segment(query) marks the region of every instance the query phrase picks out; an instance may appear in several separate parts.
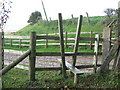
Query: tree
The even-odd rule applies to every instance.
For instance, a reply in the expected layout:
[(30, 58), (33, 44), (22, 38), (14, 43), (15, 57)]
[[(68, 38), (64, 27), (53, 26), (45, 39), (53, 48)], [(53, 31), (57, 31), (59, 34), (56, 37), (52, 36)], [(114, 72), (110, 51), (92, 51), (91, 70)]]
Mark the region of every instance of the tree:
[(34, 11), (36, 12), (33, 12), (30, 16), (28, 21), (26, 21), (32, 25), (36, 23), (40, 20), (42, 20), (42, 16), (40, 12), (38, 11)]
[(108, 17), (113, 16), (115, 14), (116, 10), (111, 8), (106, 8), (108, 9), (104, 10), (104, 13), (106, 13)]
[[(12, 2), (9, 0), (5, 0), (2, 2), (0, 2), (0, 71), (4, 66), (4, 28), (8, 18), (9, 18), (9, 14), (11, 11), (10, 12), (11, 4)], [(0, 76), (0, 90), (2, 87), (2, 79)]]

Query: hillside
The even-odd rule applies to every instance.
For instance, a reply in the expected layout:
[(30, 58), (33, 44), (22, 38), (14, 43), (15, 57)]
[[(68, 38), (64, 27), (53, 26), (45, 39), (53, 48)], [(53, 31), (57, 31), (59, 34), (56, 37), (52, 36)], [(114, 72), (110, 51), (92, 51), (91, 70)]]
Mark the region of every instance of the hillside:
[[(15, 35), (29, 35), (30, 32), (33, 31), (37, 32), (38, 34), (51, 33), (57, 33), (58, 31), (58, 25), (57, 20), (52, 20), (54, 21), (49, 21), (49, 23), (45, 22), (46, 21), (39, 22), (33, 25), (28, 25), (21, 29), (22, 30), (17, 31)], [(102, 23), (104, 20), (104, 16), (93, 16), (95, 17), (90, 17), (90, 25), (87, 24), (87, 18), (85, 17), (83, 18), (82, 27), (82, 32), (89, 32), (91, 31), (102, 32), (102, 31), (105, 26), (105, 25), (102, 24)], [(75, 24), (72, 24), (72, 20), (70, 19), (63, 20), (63, 28), (65, 32), (74, 32), (76, 31), (77, 23), (78, 18), (74, 18), (74, 20)]]

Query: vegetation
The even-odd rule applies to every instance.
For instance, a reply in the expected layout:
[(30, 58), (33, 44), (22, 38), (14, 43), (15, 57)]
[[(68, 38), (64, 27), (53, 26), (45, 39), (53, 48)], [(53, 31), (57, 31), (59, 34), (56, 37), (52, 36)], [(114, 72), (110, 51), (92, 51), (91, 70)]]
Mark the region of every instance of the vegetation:
[(34, 82), (29, 81), (28, 72), (28, 71), (23, 70), (15, 68), (13, 69), (3, 76), (3, 80), (4, 88), (75, 88), (75, 87), (78, 88), (120, 88), (120, 78), (117, 77), (120, 75), (120, 71), (116, 71), (110, 72), (106, 74), (102, 75), (97, 74), (91, 75), (87, 74), (81, 75), (77, 78), (79, 78), (79, 82), (76, 87), (73, 84), (73, 76), (71, 77), (72, 76), (67, 73), (68, 77), (67, 80), (63, 79), (62, 75), (60, 75), (58, 71), (46, 71), (36, 72), (36, 81)]
[(40, 12), (38, 11), (34, 11), (36, 12), (33, 12), (29, 18), (28, 23), (30, 23), (30, 25), (32, 25), (36, 23), (37, 23), (37, 22), (42, 20), (42, 16)]
[(108, 8), (104, 11), (108, 17), (112, 16), (116, 14), (116, 10), (111, 8)]
[[(58, 27), (57, 20), (53, 20), (55, 21), (49, 21), (48, 23), (44, 21), (40, 22), (40, 21), (37, 23), (33, 25), (28, 25), (20, 30), (16, 32), (15, 36), (16, 35), (29, 35), (29, 33), (33, 31), (37, 32), (37, 34), (53, 33), (58, 33)], [(105, 26), (105, 25), (102, 24), (102, 23), (104, 20), (104, 16), (93, 16), (95, 17), (90, 17), (91, 22), (89, 26), (87, 23), (87, 19), (85, 16), (83, 19), (82, 32), (88, 32), (92, 31), (97, 32), (102, 32), (102, 31)], [(78, 19), (77, 21), (78, 18), (74, 18), (74, 20), (75, 24), (72, 24), (72, 20), (70, 19), (63, 20), (63, 28), (65, 32), (76, 32), (77, 23)]]

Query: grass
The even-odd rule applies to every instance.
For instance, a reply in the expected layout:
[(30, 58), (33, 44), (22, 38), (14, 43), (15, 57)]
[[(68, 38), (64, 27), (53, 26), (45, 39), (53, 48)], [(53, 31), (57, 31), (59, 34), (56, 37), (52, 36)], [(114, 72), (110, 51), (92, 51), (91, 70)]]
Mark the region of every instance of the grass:
[(120, 88), (120, 78), (117, 77), (120, 75), (120, 71), (118, 71), (108, 72), (108, 73), (103, 75), (97, 74), (90, 75), (88, 74), (81, 75), (77, 78), (79, 78), (79, 81), (77, 85), (75, 87), (73, 84), (73, 76), (72, 76), (67, 73), (67, 79), (65, 79), (60, 75), (58, 71), (46, 71), (36, 72), (36, 78), (35, 82), (29, 81), (29, 75), (28, 73), (30, 72), (16, 68), (13, 69), (3, 76), (3, 82), (4, 88)]
[[(43, 21), (44, 22), (39, 22), (33, 25), (28, 25), (24, 27), (15, 33), (15, 35), (29, 35), (29, 33), (33, 31), (37, 32), (37, 34), (41, 35), (39, 34), (54, 33), (58, 33), (58, 25), (57, 21), (58, 22), (57, 20), (53, 20), (53, 21), (47, 23)], [(103, 23), (105, 17), (103, 16), (97, 16), (93, 17), (90, 17), (91, 22), (89, 26), (87, 23), (87, 19), (85, 16), (83, 19), (82, 26), (82, 30), (80, 31), (84, 32), (88, 32), (92, 31), (95, 32), (102, 32), (102, 31), (105, 26), (105, 25), (102, 24), (102, 21)], [(76, 32), (77, 24), (78, 18), (74, 18), (75, 24), (72, 24), (72, 20), (70, 19), (63, 20), (63, 28), (64, 32)]]

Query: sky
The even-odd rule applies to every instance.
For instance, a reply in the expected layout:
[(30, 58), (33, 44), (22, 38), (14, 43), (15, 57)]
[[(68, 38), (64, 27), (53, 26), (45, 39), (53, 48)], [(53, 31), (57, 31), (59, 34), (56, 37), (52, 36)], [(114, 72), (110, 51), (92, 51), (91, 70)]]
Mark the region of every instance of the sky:
[[(112, 8), (116, 9), (118, 8), (118, 4), (119, 0), (43, 0), (46, 10), (48, 18), (48, 20), (50, 16), (52, 20), (54, 20), (58, 18), (58, 13), (62, 13), (63, 20), (64, 19), (72, 18), (71, 17), (71, 15), (72, 13), (74, 17), (78, 17), (80, 15), (86, 16), (86, 12), (90, 13), (89, 14), (89, 16), (101, 16), (105, 15), (104, 10), (107, 8)], [(12, 5), (11, 13), (9, 14), (10, 18), (9, 18), (4, 31), (7, 32), (13, 32), (18, 30), (22, 28), (28, 24), (27, 22), (32, 12), (37, 11), (41, 12), (43, 18), (45, 19), (45, 17), (43, 9), (41, 2), (41, 0), (10, 0), (13, 2)], [(1, 1), (3, 0), (0, 0)]]

